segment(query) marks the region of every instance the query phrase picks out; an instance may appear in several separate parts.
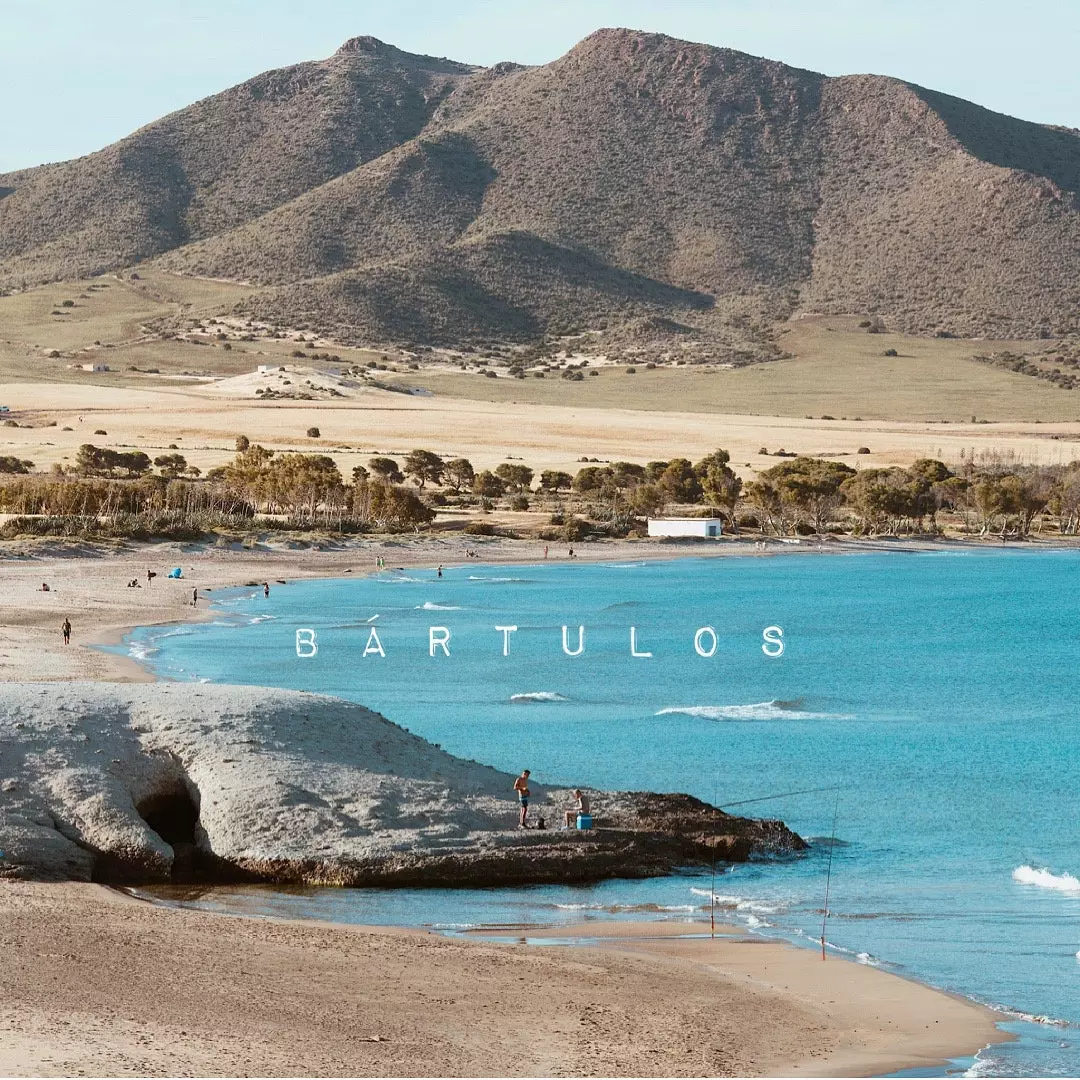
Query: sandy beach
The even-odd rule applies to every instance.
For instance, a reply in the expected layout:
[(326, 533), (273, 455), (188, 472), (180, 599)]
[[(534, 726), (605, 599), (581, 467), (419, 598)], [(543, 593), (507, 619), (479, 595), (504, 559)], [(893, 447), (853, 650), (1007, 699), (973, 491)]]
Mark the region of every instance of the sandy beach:
[[(387, 569), (462, 565), (471, 562), (466, 551), (476, 552), (476, 563), (522, 564), (545, 561), (567, 561), (567, 546), (536, 541), (448, 535), (444, 538), (406, 537), (369, 539), (296, 550), (283, 546), (252, 549), (171, 543), (92, 548), (88, 545), (35, 542), (9, 548), (8, 558), (0, 559), (4, 609), (0, 629), (0, 680), (68, 681), (72, 680), (153, 681), (147, 670), (125, 656), (101, 651), (97, 646), (118, 644), (133, 627), (205, 619), (216, 589), (269, 582), (272, 589), (290, 581), (374, 573), (376, 557), (383, 556)], [(574, 545), (575, 561), (595, 561), (895, 551), (953, 550), (964, 546), (1001, 548), (1000, 541), (970, 542), (922, 540), (769, 541), (762, 551), (754, 534), (709, 543), (615, 540)], [(1071, 537), (1053, 541), (1024, 543), (1023, 548), (1075, 546)], [(73, 624), (72, 646), (64, 648), (59, 628), (66, 617)], [(183, 569), (183, 579), (171, 580), (165, 576), (174, 566)], [(192, 588), (200, 590), (200, 604), (192, 607)], [(146, 570), (157, 572), (152, 584), (147, 583)]]
[[(657, 938), (655, 925), (618, 929), (636, 935), (573, 948), (523, 946), (444, 938), (423, 932), (258, 920), (155, 907), (99, 886), (7, 883), (0, 887), (5, 963), (0, 969), (0, 1073), (12, 1075), (870, 1075), (902, 1066), (929, 1065), (948, 1055), (969, 1053), (999, 1037), (989, 1011), (882, 972), (777, 944)], [(597, 935), (595, 925), (575, 931)]]
[[(883, 971), (756, 938), (711, 941), (664, 937), (687, 928), (668, 923), (552, 931), (603, 939), (567, 948), (445, 938), (421, 932), (264, 921), (153, 906), (101, 886), (3, 881), (0, 885), (0, 931), (8, 958), (0, 976), (3, 993), (0, 1074), (467, 1075), (873, 1075), (971, 1053), (1002, 1037), (992, 1012)], [(132, 626), (206, 617), (209, 600), (192, 609), (190, 594), (238, 585), (370, 572), (379, 553), (391, 568), (466, 562), (464, 539), (374, 542), (327, 551), (239, 551), (166, 544), (107, 553), (50, 550), (4, 561), (5, 613), (0, 635), (0, 681), (153, 681), (134, 661), (92, 647), (119, 639)], [(703, 548), (639, 542), (580, 545), (582, 559), (655, 558), (704, 553)], [(468, 541), (486, 563), (542, 560), (543, 544)], [(711, 549), (723, 553), (755, 554), (753, 540)], [(58, 629), (65, 615), (74, 623), (73, 645), (63, 647)], [(185, 571), (179, 582), (163, 576), (175, 564)], [(149, 587), (146, 569), (159, 573)]]

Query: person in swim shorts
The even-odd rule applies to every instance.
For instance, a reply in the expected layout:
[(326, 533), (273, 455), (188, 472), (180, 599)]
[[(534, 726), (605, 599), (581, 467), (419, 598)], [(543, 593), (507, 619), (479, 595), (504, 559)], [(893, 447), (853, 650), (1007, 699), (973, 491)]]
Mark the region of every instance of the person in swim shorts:
[(525, 769), (515, 781), (514, 785), (514, 789), (518, 794), (520, 806), (520, 811), (519, 828), (525, 828), (528, 813), (530, 790), (528, 784), (530, 774), (530, 770)]

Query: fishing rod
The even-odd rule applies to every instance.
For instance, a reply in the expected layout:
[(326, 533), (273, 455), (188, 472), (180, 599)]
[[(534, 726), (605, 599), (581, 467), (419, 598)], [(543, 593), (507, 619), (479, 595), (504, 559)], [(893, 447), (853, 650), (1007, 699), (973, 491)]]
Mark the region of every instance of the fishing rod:
[(836, 784), (812, 789), (803, 789), (772, 795), (733, 802), (716, 806), (717, 809), (724, 809), (756, 803), (781, 799), (797, 795), (833, 791), (839, 792), (839, 788)]
[(828, 909), (831, 875), (836, 838), (836, 831), (838, 819), (838, 814), (840, 787), (837, 785), (833, 822), (830, 837), (830, 845), (824, 901), (821, 940), (822, 960), (826, 960), (826, 923), (828, 915)]
[[(712, 846), (710, 897), (710, 938), (715, 940), (715, 909), (716, 895), (715, 891), (716, 869), (716, 844), (714, 835), (714, 842)], [(714, 774), (714, 806), (718, 797), (719, 769), (719, 764), (717, 764)]]

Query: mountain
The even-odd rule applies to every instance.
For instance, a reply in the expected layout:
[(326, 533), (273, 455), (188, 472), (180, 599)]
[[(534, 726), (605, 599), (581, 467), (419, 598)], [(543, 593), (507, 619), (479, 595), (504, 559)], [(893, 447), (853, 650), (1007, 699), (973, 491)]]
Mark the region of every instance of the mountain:
[(112, 270), (233, 229), (386, 153), (420, 134), (443, 99), (474, 70), (466, 65), (407, 54), (372, 38), (354, 38), (328, 60), (271, 71), (156, 122), (98, 153), (72, 161), (0, 177), (0, 240), (0, 271), (4, 278), (64, 278)]
[(11, 284), (125, 267), (150, 257), (168, 271), (251, 283), (243, 311), (284, 324), (301, 322), (357, 341), (494, 342), (602, 330), (611, 342), (653, 337), (702, 342), (738, 361), (769, 354), (769, 326), (796, 311), (866, 313), (910, 332), (1002, 337), (1056, 336), (1080, 330), (1080, 132), (1019, 121), (895, 79), (873, 76), (831, 78), (724, 49), (626, 30), (602, 30), (548, 66), (479, 68), (400, 52), (371, 38), (357, 38), (328, 60), (269, 73), (163, 120), (88, 158), (0, 177), (0, 281)]

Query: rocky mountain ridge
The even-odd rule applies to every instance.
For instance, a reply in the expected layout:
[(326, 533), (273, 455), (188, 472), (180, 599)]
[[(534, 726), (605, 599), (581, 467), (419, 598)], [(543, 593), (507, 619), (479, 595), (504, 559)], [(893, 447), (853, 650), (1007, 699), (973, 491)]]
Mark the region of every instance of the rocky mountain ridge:
[(356, 37), (329, 59), (270, 72), (164, 119), (87, 158), (0, 177), (0, 283), (9, 286), (126, 268), (151, 258), (170, 272), (251, 283), (243, 312), (286, 325), (305, 325), (347, 341), (449, 345), (533, 341), (590, 330), (710, 343), (716, 357), (738, 362), (775, 354), (769, 328), (794, 312), (867, 313), (907, 332), (1008, 338), (1060, 336), (1080, 330), (1080, 132), (1016, 120), (895, 79), (866, 75), (831, 78), (732, 51), (618, 28), (598, 31), (550, 65), (482, 68), (404, 53), (371, 37)]

